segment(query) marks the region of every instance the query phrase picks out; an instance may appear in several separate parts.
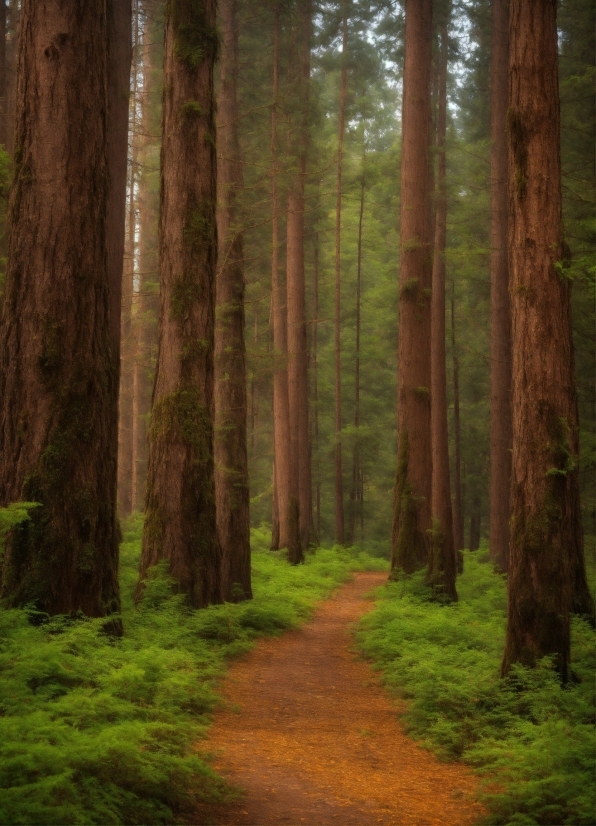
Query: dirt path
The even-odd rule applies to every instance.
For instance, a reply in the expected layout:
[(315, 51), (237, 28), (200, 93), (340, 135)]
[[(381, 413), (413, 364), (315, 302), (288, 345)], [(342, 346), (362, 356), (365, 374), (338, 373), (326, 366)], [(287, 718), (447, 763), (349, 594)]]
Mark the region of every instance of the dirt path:
[(247, 793), (241, 803), (203, 816), (202, 822), (230, 826), (270, 826), (287, 823), (291, 826), (368, 826), (375, 824), (410, 826), (466, 826), (475, 822), (483, 811), (473, 798), (477, 783), (471, 772), (460, 766), (442, 763), (407, 737), (401, 728), (392, 699), (380, 685), (378, 675), (356, 655), (349, 627), (373, 606), (366, 593), (386, 580), (386, 573), (360, 573), (319, 608), (310, 623), (279, 638), (262, 640), (246, 658), (233, 664), (224, 685), (225, 707), (217, 714), (206, 748), (216, 756), (215, 768)]

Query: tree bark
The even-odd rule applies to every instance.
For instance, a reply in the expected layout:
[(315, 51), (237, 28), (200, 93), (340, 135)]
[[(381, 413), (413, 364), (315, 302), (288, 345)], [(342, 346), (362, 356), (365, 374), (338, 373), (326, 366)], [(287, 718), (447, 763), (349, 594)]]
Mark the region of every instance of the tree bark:
[(136, 217), (137, 197), (136, 184), (137, 180), (139, 137), (137, 126), (137, 110), (138, 102), (140, 39), (139, 10), (138, 0), (132, 0), (132, 9), (134, 18), (133, 33), (133, 47), (134, 59), (132, 77), (130, 128), (130, 163), (126, 231), (125, 256), (121, 295), (121, 350), (119, 406), (118, 496), (120, 512), (124, 516), (130, 515), (133, 509), (132, 492), (133, 466), (133, 431), (134, 427), (133, 406), (133, 383), (135, 352), (135, 340), (133, 322), (133, 301), (135, 274), (136, 231), (137, 223)]
[(296, 469), (292, 467), (287, 356), (287, 312), (284, 291), (280, 276), (279, 255), (279, 204), (278, 181), (277, 128), (279, 81), (280, 10), (279, 2), (275, 7), (273, 55), (273, 97), (271, 117), (272, 204), (272, 310), (274, 357), (273, 396), (275, 464), (275, 479), (274, 490), (277, 496), (277, 510), (279, 521), (279, 547), (288, 549), (289, 562), (296, 563), (302, 560), (297, 513), (297, 498)]
[(238, 601), (251, 597), (249, 482), (248, 478), (246, 362), (244, 336), (244, 283), (243, 238), (238, 221), (238, 202), (243, 186), (242, 163), (238, 135), (237, 77), (238, 73), (238, 29), (235, 0), (220, 0), (222, 35), (220, 90), (218, 104), (218, 213), (219, 261), (216, 285), (215, 370), (215, 485), (218, 536), (222, 551), (222, 593), (225, 601)]
[(334, 465), (335, 539), (336, 543), (343, 544), (345, 540), (343, 493), (342, 446), (341, 433), (342, 429), (341, 394), (341, 226), (343, 147), (345, 128), (345, 116), (347, 93), (347, 54), (348, 26), (346, 4), (343, 0), (340, 96), (337, 161), (336, 213), (335, 238), (335, 303), (334, 307), (335, 319), (334, 327), (335, 403), (335, 440)]
[(355, 534), (356, 516), (359, 516), (361, 531), (361, 541), (363, 540), (362, 531), (363, 506), (362, 497), (362, 477), (359, 434), (360, 420), (360, 365), (361, 355), (360, 350), (361, 328), (361, 285), (362, 263), (362, 242), (365, 199), (365, 183), (366, 149), (365, 135), (363, 135), (363, 149), (357, 246), (356, 302), (356, 338), (354, 416), (355, 438), (352, 462), (352, 482), (350, 494), (350, 526), (349, 533), (351, 542), (354, 542)]
[(6, 0), (0, 0), (0, 144), (6, 147), (8, 126), (7, 117), (7, 50), (6, 46), (7, 32), (7, 11)]
[(430, 290), (431, 286), (429, 206), (430, 86), (432, 47), (432, 0), (406, 0), (406, 17), (401, 175), (400, 314), (398, 337), (398, 452), (392, 533), (392, 569), (403, 569), (408, 574), (427, 563), (429, 551), (428, 530), (430, 526), (431, 473), (430, 421)]
[[(461, 443), (459, 383), (459, 362), (455, 330), (455, 300), (452, 294), (451, 303), (451, 325), (452, 347), (453, 373), (454, 417), (454, 484), (455, 488), (453, 504), (453, 524), (454, 546), (458, 554), (464, 549), (464, 520), (462, 498), (461, 463)], [(458, 572), (460, 572), (460, 566), (458, 560)]]
[(159, 265), (157, 247), (158, 225), (158, 196), (154, 189), (155, 163), (154, 159), (155, 145), (152, 137), (157, 125), (155, 101), (161, 91), (155, 49), (157, 44), (163, 40), (163, 30), (161, 25), (146, 18), (143, 29), (143, 87), (140, 138), (138, 157), (139, 174), (138, 189), (138, 278), (137, 311), (135, 317), (135, 357), (136, 389), (134, 395), (136, 408), (133, 473), (133, 484), (132, 509), (138, 511), (143, 509), (146, 483), (148, 451), (148, 426), (157, 347), (157, 321), (159, 313), (156, 289)]
[(511, 341), (507, 249), (507, 155), (506, 120), (508, 101), (508, 34), (509, 0), (493, 0), (492, 9), (491, 78), (491, 259), (490, 265), (491, 289), (491, 339), (490, 486), (489, 547), (491, 559), (505, 572), (508, 568), (509, 542), (509, 510), (511, 467)]
[(445, 314), (446, 306), (446, 270), (445, 259), (447, 212), (445, 141), (446, 133), (447, 93), (447, 47), (449, 10), (444, 10), (445, 18), (440, 28), (441, 42), (439, 61), (437, 133), (438, 167), (431, 310), (431, 428), (432, 474), (431, 509), (432, 522), (431, 543), (427, 579), (437, 599), (452, 601), (457, 601), (456, 581), (456, 554), (454, 546), (449, 467), (446, 378)]
[(161, 560), (168, 561), (171, 575), (192, 606), (199, 607), (222, 601), (220, 577), (221, 551), (217, 540), (213, 448), (213, 369), (215, 282), (217, 259), (215, 114), (213, 76), (218, 44), (215, 0), (172, 0), (166, 5), (162, 134), (160, 239), (159, 244), (161, 297), (159, 348), (152, 407), (145, 519), (138, 596), (148, 569)]
[(300, 66), (299, 81), (298, 169), (288, 196), (287, 227), (287, 318), (288, 340), (288, 384), (292, 464), (297, 475), (297, 490), (299, 510), (301, 547), (309, 547), (312, 520), (311, 467), (311, 450), (309, 428), (308, 389), (308, 360), (304, 258), (305, 186), (308, 147), (310, 62), (312, 0), (302, 0), (299, 12), (299, 60)]
[[(114, 321), (110, 300), (111, 278), (106, 237), (108, 214), (113, 217), (123, 208), (115, 203), (117, 184), (108, 187), (111, 154), (107, 136), (115, 137), (118, 131), (109, 108), (108, 31), (114, 31), (102, 5), (60, 0), (24, 0), (21, 7), (21, 38), (18, 73), (15, 172), (10, 198), (7, 280), (0, 330), (0, 504), (24, 500), (39, 503), (30, 519), (9, 536), (3, 561), (1, 593), (9, 606), (32, 602), (50, 614), (81, 611), (90, 616), (105, 616), (119, 611), (116, 484), (118, 367), (114, 350)], [(118, 632), (120, 623), (111, 623), (111, 629)]]
[(533, 3), (511, 0), (510, 21), (508, 140), (509, 154), (509, 253), (513, 364), (512, 377), (513, 437), (510, 558), (508, 585), (508, 618), (502, 673), (506, 674), (514, 662), (532, 666), (543, 656), (552, 655), (564, 681), (567, 675), (570, 642), (569, 614), (573, 601), (574, 575), (583, 557), (578, 475), (578, 418), (570, 312), (570, 281), (564, 276), (568, 252), (562, 233), (557, 34), (555, 0)]
[(16, 91), (18, 54), (19, 50), (19, 40), (21, 5), (20, 0), (9, 0), (7, 20), (6, 65), (6, 142), (5, 147), (8, 154), (12, 157), (14, 150)]

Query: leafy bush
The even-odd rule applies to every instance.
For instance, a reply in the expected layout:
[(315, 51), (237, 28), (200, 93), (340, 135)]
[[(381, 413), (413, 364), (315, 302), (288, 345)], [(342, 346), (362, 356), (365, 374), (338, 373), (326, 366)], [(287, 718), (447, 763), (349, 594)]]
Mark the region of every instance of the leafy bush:
[[(257, 635), (279, 633), (300, 623), (310, 615), (316, 602), (351, 575), (349, 571), (367, 566), (367, 556), (329, 548), (308, 556), (306, 565), (289, 566), (281, 553), (269, 553), (265, 529), (254, 533), (253, 601), (212, 607), (199, 611), (189, 611), (182, 597), (173, 594), (166, 567), (160, 564), (150, 572), (141, 605), (135, 610), (132, 597), (137, 577), (142, 517), (136, 516), (124, 526), (121, 550), (122, 614), (126, 635), (115, 641), (102, 634), (102, 620), (65, 617), (50, 618), (32, 610), (0, 610), (0, 824), (163, 824), (187, 820), (200, 800), (216, 801), (229, 798), (234, 792), (194, 753), (194, 744), (206, 732), (217, 697), (217, 683), (224, 671), (227, 658), (249, 648)], [(27, 508), (0, 511), (0, 533), (27, 516)]]
[(517, 667), (506, 681), (498, 677), (504, 641), (506, 614), (505, 581), (492, 568), (484, 554), (466, 554), (464, 575), (458, 581), (459, 603), (443, 606), (431, 602), (421, 573), (380, 588), (377, 609), (362, 619), (358, 637), (361, 649), (383, 669), (385, 681), (395, 693), (407, 700), (404, 722), (411, 733), (446, 759), (464, 759), (485, 776), (484, 797), (491, 812), (486, 822), (500, 826), (528, 826), (562, 824), (593, 824), (595, 807), (594, 680), (595, 670), (593, 632), (583, 620), (574, 620), (572, 634), (573, 668), (577, 681), (562, 688), (548, 657), (534, 670)]

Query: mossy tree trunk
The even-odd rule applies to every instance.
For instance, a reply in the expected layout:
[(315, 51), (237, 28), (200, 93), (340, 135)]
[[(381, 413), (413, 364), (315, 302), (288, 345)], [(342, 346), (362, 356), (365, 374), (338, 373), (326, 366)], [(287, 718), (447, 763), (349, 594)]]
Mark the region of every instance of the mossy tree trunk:
[(578, 560), (583, 558), (578, 475), (578, 417), (570, 311), (570, 283), (564, 271), (569, 254), (562, 233), (559, 97), (556, 10), (555, 0), (528, 3), (523, 0), (511, 0), (510, 27), (508, 138), (509, 152), (509, 253), (513, 359), (512, 382), (513, 435), (510, 558), (508, 585), (508, 618), (502, 672), (506, 674), (514, 662), (532, 666), (543, 656), (552, 655), (562, 678), (566, 678), (570, 651), (569, 617)]
[(214, 316), (217, 254), (215, 117), (213, 77), (218, 44), (215, 0), (172, 0), (166, 5), (162, 137), (159, 249), (161, 290), (159, 347), (152, 407), (145, 519), (138, 596), (148, 568), (163, 560), (168, 562), (170, 573), (193, 608), (221, 601), (220, 567), (221, 552), (217, 537), (216, 522), (213, 446)]
[(108, 258), (107, 229), (124, 208), (111, 200), (121, 198), (122, 188), (114, 161), (125, 141), (117, 106), (107, 98), (119, 86), (109, 74), (108, 63), (117, 53), (124, 59), (128, 46), (113, 39), (128, 36), (124, 19), (114, 22), (112, 5), (85, 3), (74, 0), (24, 0), (21, 7), (21, 38), (18, 70), (15, 175), (10, 197), (7, 282), (0, 331), (0, 504), (27, 500), (39, 503), (30, 520), (17, 528), (8, 539), (3, 562), (1, 592), (8, 606), (31, 602), (51, 614), (81, 611), (90, 616), (105, 616), (119, 611), (116, 489), (118, 368), (115, 318), (110, 295), (115, 275), (115, 249)]
[(491, 559), (505, 572), (508, 568), (509, 542), (509, 511), (511, 468), (511, 336), (508, 280), (509, 276), (507, 244), (507, 156), (506, 119), (508, 96), (508, 34), (509, 0), (493, 0), (492, 18), (491, 67), (491, 251), (490, 271), (491, 279), (490, 445), (489, 546)]
[(431, 309), (431, 432), (432, 468), (431, 513), (432, 520), (431, 541), (427, 579), (437, 599), (453, 601), (457, 600), (456, 581), (456, 557), (454, 545), (450, 484), (447, 415), (445, 321), (446, 272), (445, 255), (447, 218), (446, 165), (445, 150), (447, 99), (448, 22), (450, 10), (448, 5), (443, 11), (444, 18), (440, 27), (440, 45), (438, 82), (437, 144), (438, 166)]
[(238, 27), (235, 0), (220, 0), (222, 31), (221, 75), (218, 105), (218, 214), (219, 260), (216, 287), (215, 373), (215, 481), (218, 536), (222, 550), (222, 593), (225, 600), (236, 601), (251, 597), (249, 487), (247, 451), (247, 405), (245, 344), (243, 235), (239, 225), (238, 202), (243, 186), (242, 162), (238, 136), (237, 78), (238, 74)]
[(432, 46), (432, 0), (406, 0), (402, 133), (400, 248), (400, 314), (398, 338), (398, 452), (392, 533), (391, 569), (402, 569), (409, 574), (428, 562), (429, 546), (431, 479), (430, 408), (430, 296), (431, 291), (430, 206), (430, 89)]

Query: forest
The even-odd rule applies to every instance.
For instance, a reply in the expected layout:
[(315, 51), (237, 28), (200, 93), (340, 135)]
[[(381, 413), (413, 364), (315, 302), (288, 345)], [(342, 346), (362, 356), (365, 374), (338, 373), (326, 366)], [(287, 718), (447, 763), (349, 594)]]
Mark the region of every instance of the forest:
[(0, 824), (165, 824), (482, 826), (592, 826), (596, 810), (596, 547), (596, 3), (586, 0), (0, 0)]

